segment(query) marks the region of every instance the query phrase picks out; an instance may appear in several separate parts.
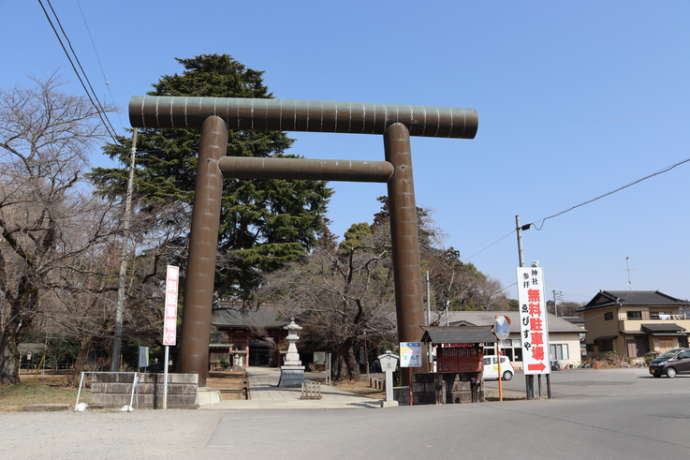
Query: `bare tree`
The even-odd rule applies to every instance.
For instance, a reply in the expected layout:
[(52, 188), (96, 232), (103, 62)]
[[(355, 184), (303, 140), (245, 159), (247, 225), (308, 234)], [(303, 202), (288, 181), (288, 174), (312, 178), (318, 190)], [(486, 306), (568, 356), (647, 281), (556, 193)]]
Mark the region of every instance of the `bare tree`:
[(365, 335), (372, 345), (394, 334), (394, 303), (393, 282), (388, 249), (376, 246), (377, 238), (368, 224), (354, 224), (346, 234), (345, 240), (338, 245), (326, 243), (320, 245), (301, 263), (292, 265), (269, 275), (262, 294), (263, 300), (271, 300), (285, 306), (283, 313), (287, 316), (296, 316), (305, 328), (305, 340), (313, 346), (322, 347), (333, 352), (335, 379), (356, 379), (361, 371), (354, 352), (362, 346)]
[(3, 173), (0, 183), (0, 281), (2, 319), (0, 333), (0, 384), (18, 383), (19, 359), (17, 345), (23, 332), (29, 328), (41, 310), (42, 302), (51, 291), (78, 289), (76, 279), (66, 273), (89, 274), (80, 261), (96, 246), (103, 243), (114, 231), (110, 204), (88, 193), (81, 181), (88, 153), (103, 133), (96, 121), (98, 114), (84, 99), (58, 93), (56, 80), (51, 78), (46, 81), (36, 81), (32, 88), (0, 92), (0, 163)]

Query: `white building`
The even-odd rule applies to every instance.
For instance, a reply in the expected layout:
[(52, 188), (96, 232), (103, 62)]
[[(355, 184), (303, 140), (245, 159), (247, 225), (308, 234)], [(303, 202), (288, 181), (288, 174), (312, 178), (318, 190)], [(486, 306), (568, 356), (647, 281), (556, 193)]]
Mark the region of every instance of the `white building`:
[[(522, 352), (520, 336), (520, 321), (519, 312), (515, 311), (450, 311), (446, 319), (446, 313), (441, 313), (437, 323), (439, 325), (459, 326), (466, 325), (481, 326), (494, 325), (496, 315), (506, 315), (511, 321), (511, 333), (509, 338), (502, 341), (500, 347), (503, 354), (509, 357), (514, 367), (522, 369)], [(581, 327), (548, 313), (548, 320), (550, 351), (550, 361), (558, 361), (562, 368), (571, 366), (576, 367), (581, 364), (581, 335), (585, 332)], [(495, 354), (495, 343), (486, 343), (484, 354)]]

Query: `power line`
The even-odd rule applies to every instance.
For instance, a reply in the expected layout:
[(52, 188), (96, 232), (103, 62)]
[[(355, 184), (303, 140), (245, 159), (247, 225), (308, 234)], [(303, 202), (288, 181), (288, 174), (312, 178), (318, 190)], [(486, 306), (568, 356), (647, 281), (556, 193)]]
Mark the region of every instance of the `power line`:
[(76, 2), (83, 22), (86, 30), (89, 37), (92, 48), (95, 54), (100, 71), (107, 89), (108, 89), (109, 81), (105, 72), (101, 59), (94, 41), (92, 33), (87, 21), (85, 14), (81, 5), (81, 2), (78, 0)]
[[(522, 230), (527, 230), (532, 227), (539, 231), (543, 228), (545, 221), (555, 218), (579, 208), (604, 198), (642, 182), (651, 178), (670, 171), (675, 168), (690, 162), (690, 157), (662, 169), (642, 177), (590, 199), (567, 208), (554, 214), (548, 216), (541, 219), (537, 225), (536, 221), (522, 226)], [(497, 244), (513, 234), (516, 230), (514, 229), (507, 233), (487, 244), (465, 259), (469, 261)]]
[(517, 285), (517, 280), (509, 285), (501, 288), (491, 294), (489, 297), (492, 297), (497, 294), (507, 290)]
[[(81, 4), (80, 0), (76, 0), (77, 5), (80, 12), (81, 17), (86, 30), (94, 53), (96, 57), (97, 63), (99, 67), (104, 84), (109, 95), (112, 100), (115, 100), (111, 87), (111, 82), (106, 74), (103, 63), (97, 48), (92, 32)], [(118, 118), (122, 124), (122, 119), (119, 112), (116, 112)]]
[(47, 0), (49, 7), (55, 18), (62, 33), (65, 38), (70, 49), (78, 65), (98, 105), (108, 124), (112, 133), (116, 133), (116, 131), (112, 125), (103, 105), (101, 103), (86, 72), (81, 63), (77, 54), (72, 45), (68, 35), (65, 30), (57, 14), (52, 5), (51, 0)]
[[(79, 66), (84, 74), (83, 77), (79, 72), (62, 39), (57, 29), (43, 3), (42, 0), (38, 0), (38, 2), (62, 49), (87, 96), (97, 113), (102, 123), (108, 134), (116, 144), (120, 144), (116, 137), (116, 132), (106, 114), (92, 86), (89, 81), (88, 87), (94, 92), (92, 95), (83, 79), (88, 79), (80, 62)], [(67, 41), (69, 44), (69, 40), (52, 6), (48, 0), (49, 5)], [(70, 48), (74, 54), (74, 58), (79, 61), (70, 43)]]
[(539, 226), (534, 222), (527, 225), (534, 226), (539, 232), (547, 220), (560, 216), (573, 210), (604, 198), (642, 182), (656, 176), (667, 172), (690, 161), (690, 157), (662, 169), (635, 180), (631, 182), (590, 199), (572, 206), (561, 211), (541, 219)]
[(490, 248), (512, 235), (515, 231), (515, 228), (509, 232), (503, 235), (498, 238), (487, 244), (464, 260), (469, 261)]

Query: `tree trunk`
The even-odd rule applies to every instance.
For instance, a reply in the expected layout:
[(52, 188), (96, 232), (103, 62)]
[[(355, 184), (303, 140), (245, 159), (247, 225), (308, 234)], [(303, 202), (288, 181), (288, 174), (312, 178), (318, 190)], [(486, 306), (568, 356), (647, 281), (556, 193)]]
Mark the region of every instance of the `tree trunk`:
[(78, 384), (81, 372), (83, 371), (87, 363), (88, 359), (88, 355), (91, 347), (92, 341), (91, 337), (86, 338), (82, 338), (80, 342), (80, 347), (78, 352), (76, 356), (72, 374), (70, 380), (70, 385), (76, 385)]
[(9, 333), (6, 330), (2, 336), (0, 336), (0, 385), (15, 384), (20, 383), (19, 373), (20, 359), (17, 336)]
[(359, 364), (356, 359), (352, 342), (348, 341), (348, 346), (345, 355), (345, 359), (347, 367), (347, 371), (349, 380), (355, 381), (359, 380), (360, 374), (360, 369)]

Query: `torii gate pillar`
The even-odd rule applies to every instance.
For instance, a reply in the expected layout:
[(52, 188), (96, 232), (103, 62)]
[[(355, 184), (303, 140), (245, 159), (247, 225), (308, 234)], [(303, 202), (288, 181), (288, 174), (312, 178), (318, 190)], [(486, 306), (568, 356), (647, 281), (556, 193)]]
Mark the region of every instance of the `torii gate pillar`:
[(195, 189), (195, 194), (185, 282), (185, 297), (179, 369), (186, 373), (197, 373), (199, 377), (199, 386), (206, 386), (209, 355), (208, 349), (212, 311), (214, 284), (221, 204), (223, 177), (218, 164), (221, 157), (225, 155), (227, 149), (228, 131), (224, 120), (216, 115), (207, 117), (202, 126)]
[[(390, 217), (392, 252), (395, 287), (397, 325), (399, 341), (419, 341), (423, 333), (424, 317), (421, 287), (420, 260), (418, 234), (418, 223), (413, 178), (409, 130), (404, 124), (397, 122), (387, 127), (384, 134), (385, 159), (394, 166), (394, 175), (387, 181)], [(423, 354), (425, 362), (427, 357)]]

